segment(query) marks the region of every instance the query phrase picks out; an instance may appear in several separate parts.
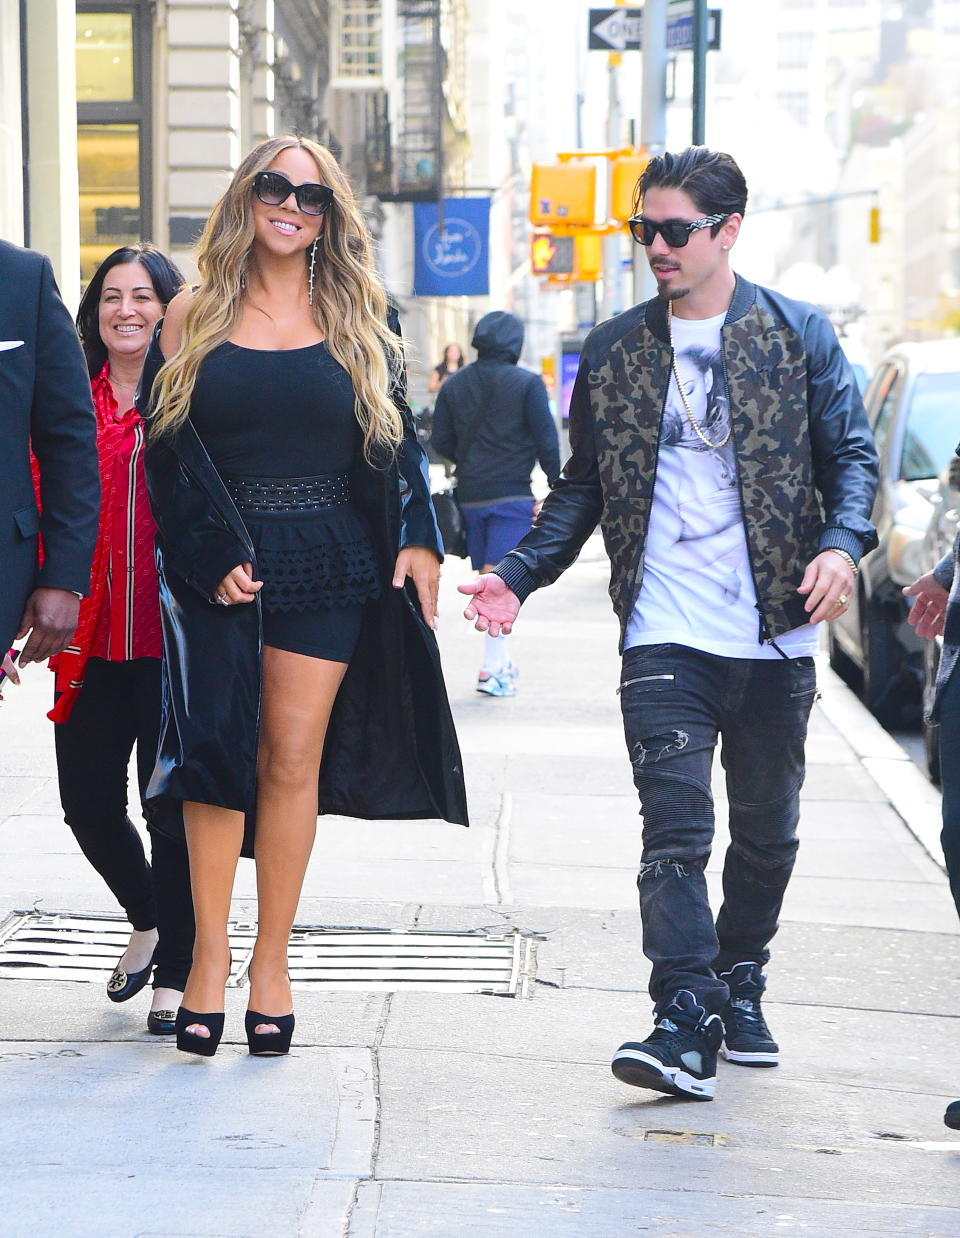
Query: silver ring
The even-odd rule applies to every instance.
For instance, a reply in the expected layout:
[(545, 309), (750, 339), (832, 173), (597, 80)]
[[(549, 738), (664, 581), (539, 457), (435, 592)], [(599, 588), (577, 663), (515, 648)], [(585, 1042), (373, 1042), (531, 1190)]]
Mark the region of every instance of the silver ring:
[(216, 599), (219, 605), (230, 606), (230, 602), (225, 594), (218, 594)]
[(842, 606), (846, 606), (848, 601), (848, 597), (844, 594), (840, 594), (838, 600), (838, 605)]

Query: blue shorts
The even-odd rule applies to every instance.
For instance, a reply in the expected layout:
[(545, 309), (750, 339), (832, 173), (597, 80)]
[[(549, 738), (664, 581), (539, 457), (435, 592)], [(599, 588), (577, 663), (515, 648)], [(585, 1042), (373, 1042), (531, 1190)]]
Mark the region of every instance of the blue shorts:
[(464, 519), (468, 552), (473, 568), (478, 571), (488, 564), (496, 565), (508, 551), (514, 548), (530, 529), (532, 524), (533, 497), (518, 500), (496, 501), (488, 504), (464, 506), (462, 510)]

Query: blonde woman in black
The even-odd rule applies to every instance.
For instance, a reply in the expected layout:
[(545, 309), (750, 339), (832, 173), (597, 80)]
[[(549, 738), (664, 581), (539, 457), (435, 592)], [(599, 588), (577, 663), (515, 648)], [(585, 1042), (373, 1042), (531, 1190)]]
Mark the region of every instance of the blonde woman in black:
[(151, 416), (146, 471), (159, 534), (166, 704), (157, 768), (149, 791), (165, 829), (186, 829), (197, 929), (193, 965), (177, 1022), (178, 1048), (207, 1056), (214, 1054), (223, 1029), (223, 994), (230, 967), (227, 925), (237, 860), (242, 852), (256, 858), (260, 924), (249, 970), (248, 1046), (253, 1053), (286, 1053), (294, 1027), (286, 948), (315, 834), (318, 811), (367, 818), (440, 817), (467, 824), (461, 767), (434, 637), (441, 544), (430, 502), (427, 470), (404, 398), (398, 323), (377, 280), (367, 236), (350, 187), (330, 152), (308, 139), (285, 137), (263, 142), (246, 157), (210, 218), (198, 254), (201, 283), (172, 302), (148, 361), (140, 400)]

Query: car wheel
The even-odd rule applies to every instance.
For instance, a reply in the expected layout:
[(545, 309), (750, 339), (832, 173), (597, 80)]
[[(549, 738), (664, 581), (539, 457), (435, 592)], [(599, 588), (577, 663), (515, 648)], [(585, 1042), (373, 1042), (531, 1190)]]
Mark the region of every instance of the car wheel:
[(903, 723), (905, 703), (902, 699), (901, 680), (901, 660), (894, 635), (882, 612), (862, 595), (859, 608), (863, 662), (862, 697), (865, 705), (884, 727), (894, 728)]

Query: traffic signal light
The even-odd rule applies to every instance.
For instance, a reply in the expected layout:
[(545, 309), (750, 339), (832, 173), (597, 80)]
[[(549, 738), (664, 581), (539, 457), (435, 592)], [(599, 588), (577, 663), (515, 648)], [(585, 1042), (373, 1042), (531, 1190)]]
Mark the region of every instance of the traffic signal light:
[(633, 205), (637, 184), (648, 162), (648, 155), (642, 151), (632, 154), (620, 156), (612, 161), (610, 188), (610, 203), (609, 216), (623, 224), (633, 215)]
[(881, 229), (880, 212), (879, 206), (875, 205), (870, 208), (869, 227), (869, 240), (871, 244), (878, 244), (880, 240)]
[(603, 239), (599, 233), (586, 230), (574, 237), (575, 252), (574, 271), (577, 281), (595, 281), (603, 274)]
[(536, 275), (572, 274), (574, 267), (574, 237), (556, 237), (546, 233), (533, 235), (531, 245), (531, 272)]
[(529, 215), (531, 223), (540, 226), (555, 224), (568, 225), (593, 225), (595, 218), (596, 194), (596, 168), (593, 164), (577, 160), (552, 164), (534, 162), (531, 173), (530, 206)]

